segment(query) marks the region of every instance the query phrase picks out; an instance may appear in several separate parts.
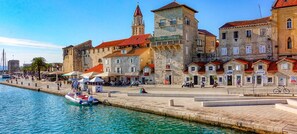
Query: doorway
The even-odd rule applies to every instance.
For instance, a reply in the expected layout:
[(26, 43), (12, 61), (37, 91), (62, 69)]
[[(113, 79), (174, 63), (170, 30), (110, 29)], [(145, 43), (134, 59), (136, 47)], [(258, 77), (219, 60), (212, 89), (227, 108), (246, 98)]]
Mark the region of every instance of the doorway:
[(238, 86), (242, 86), (242, 79), (241, 75), (237, 75), (236, 78), (237, 87)]
[(286, 86), (286, 78), (284, 77), (279, 77), (278, 85), (281, 86)]
[(172, 83), (171, 79), (171, 75), (168, 76), (169, 84), (170, 86)]
[(258, 75), (256, 78), (256, 84), (258, 85), (262, 85), (262, 76)]
[(194, 76), (194, 85), (198, 85), (198, 76)]
[(214, 76), (210, 75), (210, 85), (214, 85)]
[(232, 76), (230, 75), (228, 76), (227, 77), (227, 84), (228, 86), (232, 86)]

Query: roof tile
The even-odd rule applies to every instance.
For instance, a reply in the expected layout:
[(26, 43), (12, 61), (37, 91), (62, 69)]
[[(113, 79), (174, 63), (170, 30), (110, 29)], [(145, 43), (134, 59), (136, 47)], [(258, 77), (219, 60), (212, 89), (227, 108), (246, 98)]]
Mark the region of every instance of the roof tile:
[(225, 24), (221, 27), (219, 28), (227, 28), (240, 26), (244, 26), (251, 25), (260, 24), (269, 23), (270, 21), (270, 17), (267, 17), (263, 18), (252, 20), (239, 21), (229, 22)]
[(154, 12), (155, 12), (169, 9), (181, 7), (185, 7), (191, 10), (196, 13), (198, 12), (194, 9), (186, 5), (177, 3), (178, 2), (171, 2), (173, 3), (169, 3), (169, 4), (162, 7), (158, 9), (154, 10), (151, 11)]
[(277, 0), (274, 5), (273, 8), (273, 9), (282, 8), (286, 7), (297, 6), (297, 0)]

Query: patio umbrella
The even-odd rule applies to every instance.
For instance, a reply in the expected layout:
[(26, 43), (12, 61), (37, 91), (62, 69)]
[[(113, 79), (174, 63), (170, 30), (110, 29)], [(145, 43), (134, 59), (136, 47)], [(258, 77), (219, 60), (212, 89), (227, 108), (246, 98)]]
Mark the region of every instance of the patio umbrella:
[(84, 78), (89, 78), (98, 74), (97, 72), (88, 72), (90, 73), (85, 73), (79, 76), (82, 76)]
[(88, 82), (103, 82), (105, 80), (102, 80), (102, 79), (98, 77), (95, 77)]
[(89, 82), (89, 78), (84, 78), (80, 80), (77, 82), (82, 83)]

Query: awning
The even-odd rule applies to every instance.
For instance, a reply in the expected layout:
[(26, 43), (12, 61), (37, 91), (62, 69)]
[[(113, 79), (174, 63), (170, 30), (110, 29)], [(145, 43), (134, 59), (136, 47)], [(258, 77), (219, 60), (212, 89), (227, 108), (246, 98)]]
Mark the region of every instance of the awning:
[(120, 74), (108, 72), (103, 72), (105, 73), (101, 73), (97, 75), (95, 75), (95, 77), (99, 76), (97, 77), (108, 77), (115, 76), (119, 76)]

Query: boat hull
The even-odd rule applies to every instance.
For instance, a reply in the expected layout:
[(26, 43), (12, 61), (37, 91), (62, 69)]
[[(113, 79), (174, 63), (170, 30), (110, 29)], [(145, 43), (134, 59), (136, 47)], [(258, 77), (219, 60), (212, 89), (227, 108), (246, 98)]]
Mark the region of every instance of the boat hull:
[(88, 100), (76, 97), (71, 94), (67, 94), (66, 96), (65, 94), (65, 98), (71, 102), (75, 104), (82, 105), (92, 105), (100, 103), (99, 102), (99, 100), (95, 98), (92, 98), (92, 100)]

